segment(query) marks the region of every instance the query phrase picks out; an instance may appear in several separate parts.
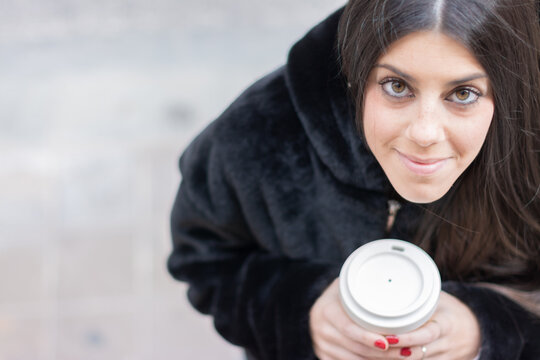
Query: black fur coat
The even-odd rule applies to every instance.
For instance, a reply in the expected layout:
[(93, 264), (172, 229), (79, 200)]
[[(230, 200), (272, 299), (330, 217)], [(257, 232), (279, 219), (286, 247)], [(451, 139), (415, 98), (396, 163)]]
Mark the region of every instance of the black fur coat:
[[(172, 213), (173, 250), (168, 263), (171, 274), (177, 279), (189, 283), (189, 300), (199, 311), (214, 316), (216, 330), (230, 342), (244, 347), (249, 357), (255, 359), (315, 359), (308, 329), (308, 312), (315, 300), (338, 274), (340, 267), (350, 253), (366, 242), (387, 237), (410, 239), (420, 214), (419, 208), (403, 200), (391, 233), (385, 231), (391, 187), (381, 169), (360, 138), (354, 124), (352, 107), (347, 99), (344, 79), (340, 75), (335, 46), (339, 10), (310, 32), (292, 48), (287, 65), (266, 76), (248, 89), (215, 121), (197, 137), (181, 157), (180, 166), (183, 178)], [(540, 359), (540, 324), (517, 305), (494, 292), (468, 284), (449, 281), (443, 275), (443, 290), (456, 296), (469, 306), (477, 316), (482, 330), (482, 360)]]

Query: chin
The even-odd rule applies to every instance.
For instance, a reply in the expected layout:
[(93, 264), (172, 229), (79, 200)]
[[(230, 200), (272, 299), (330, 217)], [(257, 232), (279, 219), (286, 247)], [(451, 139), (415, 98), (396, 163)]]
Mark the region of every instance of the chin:
[(401, 197), (410, 202), (420, 204), (426, 204), (434, 202), (440, 199), (448, 192), (449, 188), (441, 188), (439, 187), (435, 189), (431, 187), (415, 186), (412, 187), (404, 185), (405, 186), (396, 186), (394, 187), (396, 191)]

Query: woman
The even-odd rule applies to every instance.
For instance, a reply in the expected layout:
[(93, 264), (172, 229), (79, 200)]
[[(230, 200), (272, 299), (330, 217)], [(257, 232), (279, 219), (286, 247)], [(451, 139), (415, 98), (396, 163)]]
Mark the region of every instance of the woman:
[[(540, 287), (540, 157), (539, 28), (534, 1), (502, 0), (385, 0), (353, 0), (310, 32), (292, 48), (287, 65), (254, 84), (191, 144), (180, 160), (183, 179), (172, 214), (173, 249), (168, 268), (177, 279), (190, 282), (189, 299), (198, 310), (214, 315), (216, 328), (226, 339), (245, 348), (249, 358), (268, 359), (459, 359), (540, 359), (540, 327), (534, 295)], [(337, 297), (336, 279), (345, 257), (364, 243), (386, 237), (404, 239), (420, 245), (434, 257), (443, 278), (443, 294), (432, 320), (416, 331), (394, 337), (371, 333), (355, 325), (345, 315)]]

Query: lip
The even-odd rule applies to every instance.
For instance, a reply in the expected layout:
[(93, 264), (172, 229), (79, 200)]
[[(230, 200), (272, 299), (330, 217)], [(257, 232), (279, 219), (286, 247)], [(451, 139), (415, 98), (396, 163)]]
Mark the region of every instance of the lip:
[(410, 155), (406, 155), (396, 150), (399, 158), (402, 163), (411, 171), (416, 174), (422, 176), (426, 176), (431, 175), (435, 173), (441, 169), (447, 162), (448, 158), (428, 158), (424, 159)]

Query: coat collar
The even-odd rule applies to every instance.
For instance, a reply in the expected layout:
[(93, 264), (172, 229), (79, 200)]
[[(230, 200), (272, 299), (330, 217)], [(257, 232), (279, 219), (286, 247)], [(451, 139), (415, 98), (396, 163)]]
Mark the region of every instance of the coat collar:
[(341, 73), (336, 46), (337, 42), (337, 28), (342, 9), (340, 9), (310, 31), (291, 49), (286, 67), (286, 83), (297, 113), (316, 154), (321, 161), (340, 182), (353, 186), (376, 191), (389, 191), (390, 185), (384, 173), (360, 136), (354, 121), (354, 107), (347, 94), (346, 81)]

